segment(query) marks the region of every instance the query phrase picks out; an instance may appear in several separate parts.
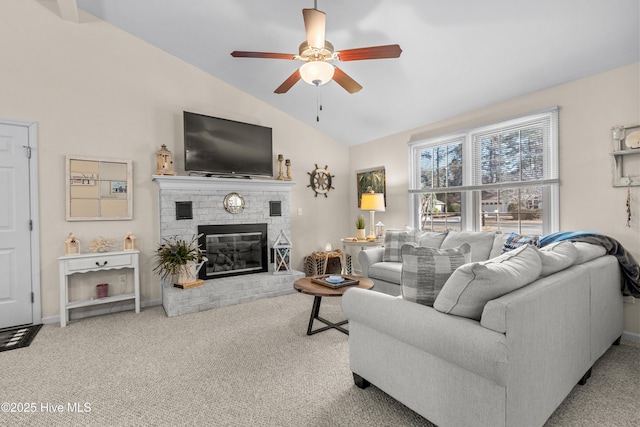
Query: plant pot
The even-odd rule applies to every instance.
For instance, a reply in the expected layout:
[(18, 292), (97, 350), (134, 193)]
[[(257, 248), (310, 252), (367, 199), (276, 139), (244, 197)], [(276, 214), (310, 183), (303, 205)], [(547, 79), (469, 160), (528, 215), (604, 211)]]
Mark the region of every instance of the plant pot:
[(198, 279), (198, 273), (207, 260), (207, 258), (203, 257), (202, 261), (198, 263), (194, 261), (189, 261), (179, 269), (179, 272), (177, 280), (177, 284), (182, 284), (194, 282)]
[(356, 232), (356, 236), (358, 240), (365, 240), (366, 238), (366, 230), (364, 229), (357, 229)]

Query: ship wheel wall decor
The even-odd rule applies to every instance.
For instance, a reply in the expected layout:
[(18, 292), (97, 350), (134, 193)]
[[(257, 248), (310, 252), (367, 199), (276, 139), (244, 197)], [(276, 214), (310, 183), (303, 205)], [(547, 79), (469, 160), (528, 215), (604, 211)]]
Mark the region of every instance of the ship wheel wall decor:
[(323, 194), (326, 198), (330, 189), (335, 189), (332, 186), (332, 178), (336, 175), (331, 175), (327, 169), (328, 167), (326, 164), (324, 168), (319, 168), (317, 164), (315, 164), (315, 169), (311, 172), (307, 172), (310, 176), (310, 184), (308, 185), (315, 193), (315, 198), (319, 194)]

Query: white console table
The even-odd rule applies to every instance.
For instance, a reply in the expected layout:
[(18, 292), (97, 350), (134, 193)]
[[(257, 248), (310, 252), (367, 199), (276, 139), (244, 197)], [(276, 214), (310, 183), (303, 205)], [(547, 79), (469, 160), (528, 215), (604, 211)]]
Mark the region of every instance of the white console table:
[[(134, 299), (135, 303), (135, 312), (139, 314), (140, 308), (139, 258), (139, 250), (125, 251), (69, 255), (58, 258), (59, 264), (60, 310), (60, 326), (65, 327), (68, 320), (68, 313), (70, 309)], [(79, 273), (85, 273), (125, 268), (134, 270), (134, 292), (89, 300), (69, 301), (69, 276)]]

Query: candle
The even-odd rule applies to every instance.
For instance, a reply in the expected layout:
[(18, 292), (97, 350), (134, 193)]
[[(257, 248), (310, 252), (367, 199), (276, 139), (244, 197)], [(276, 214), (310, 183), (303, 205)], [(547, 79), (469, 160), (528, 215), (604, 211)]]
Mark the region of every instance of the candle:
[(285, 162), (286, 165), (290, 165), (291, 163), (290, 164), (290, 159), (286, 159)]
[(325, 246), (325, 250), (326, 252), (330, 252), (332, 250), (332, 246), (331, 243), (326, 243)]
[(278, 159), (279, 161), (283, 160), (283, 155), (281, 154), (278, 155)]

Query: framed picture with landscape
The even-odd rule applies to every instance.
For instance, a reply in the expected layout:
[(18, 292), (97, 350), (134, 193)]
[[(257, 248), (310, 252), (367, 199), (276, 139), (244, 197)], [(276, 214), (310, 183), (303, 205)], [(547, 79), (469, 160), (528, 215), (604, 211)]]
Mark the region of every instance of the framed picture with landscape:
[(358, 209), (361, 205), (361, 198), (363, 193), (373, 190), (374, 193), (384, 193), (385, 205), (386, 207), (386, 187), (385, 166), (381, 166), (372, 168), (358, 171), (356, 171), (357, 199)]

